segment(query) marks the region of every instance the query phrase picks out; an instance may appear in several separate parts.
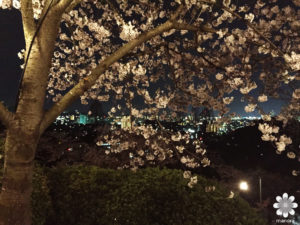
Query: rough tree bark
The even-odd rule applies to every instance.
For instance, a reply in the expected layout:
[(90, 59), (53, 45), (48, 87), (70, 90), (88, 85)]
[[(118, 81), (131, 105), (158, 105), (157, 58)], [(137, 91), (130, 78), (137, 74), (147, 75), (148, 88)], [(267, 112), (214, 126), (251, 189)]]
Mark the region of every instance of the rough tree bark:
[(22, 127), (18, 126), (16, 120), (16, 124), (8, 130), (5, 145), (5, 158), (4, 173), (2, 183), (2, 189), (0, 197), (0, 225), (31, 225), (31, 209), (30, 205), (31, 199), (32, 185), (33, 161), (35, 152), (39, 137), (38, 132), (33, 132), (29, 133), (26, 129), (22, 129)]

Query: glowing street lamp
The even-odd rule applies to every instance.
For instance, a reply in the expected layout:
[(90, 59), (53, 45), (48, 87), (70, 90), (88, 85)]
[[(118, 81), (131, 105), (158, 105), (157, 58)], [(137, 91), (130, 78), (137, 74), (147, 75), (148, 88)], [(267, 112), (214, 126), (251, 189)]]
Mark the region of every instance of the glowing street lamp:
[(249, 188), (248, 183), (245, 181), (241, 181), (239, 184), (239, 186), (240, 190), (245, 191), (247, 191)]

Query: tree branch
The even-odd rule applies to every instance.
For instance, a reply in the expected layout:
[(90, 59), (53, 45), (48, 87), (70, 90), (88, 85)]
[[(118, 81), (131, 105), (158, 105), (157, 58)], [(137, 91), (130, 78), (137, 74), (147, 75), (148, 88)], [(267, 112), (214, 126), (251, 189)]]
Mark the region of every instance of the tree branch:
[(33, 36), (36, 29), (36, 25), (34, 21), (32, 4), (32, 0), (22, 0), (21, 3), (21, 10), (22, 18), (24, 33), (25, 40), (26, 44), (26, 49), (29, 46)]
[(83, 0), (62, 0), (54, 7), (57, 9), (62, 13), (67, 13), (71, 10)]
[(216, 32), (216, 30), (207, 26), (203, 25), (205, 26), (201, 26), (199, 27), (195, 26), (185, 23), (179, 23), (174, 21), (173, 24), (174, 24), (174, 28), (180, 30), (188, 30), (193, 31), (208, 32), (212, 32), (210, 33)]
[[(262, 33), (253, 25), (247, 20), (241, 16), (237, 13), (234, 12), (229, 8), (223, 5), (218, 5), (220, 8), (228, 12), (237, 18), (241, 20), (246, 23), (246, 25), (253, 29), (254, 32), (256, 33), (263, 39), (268, 43), (269, 43), (271, 47), (275, 50), (282, 56), (284, 56), (284, 53), (269, 39)], [(209, 0), (201, 0), (201, 2), (211, 5), (215, 5), (217, 4)]]
[(65, 94), (61, 100), (53, 105), (45, 114), (43, 121), (40, 128), (40, 131), (43, 132), (60, 114), (86, 91), (94, 85), (100, 75), (108, 69), (108, 67), (126, 55), (132, 50), (141, 44), (162, 33), (174, 28), (173, 22), (179, 14), (183, 8), (183, 6), (179, 6), (174, 15), (172, 15), (170, 20), (159, 26), (145, 33), (140, 35), (135, 39), (130, 41), (104, 60), (93, 70), (89, 76), (79, 81), (79, 83), (72, 88), (67, 94)]
[(5, 127), (9, 127), (9, 124), (11, 120), (13, 117), (13, 113), (12, 113), (9, 111), (8, 110), (1, 101), (0, 103), (0, 122), (2, 122)]
[(239, 19), (242, 20), (251, 28), (263, 39), (268, 43), (269, 43), (271, 47), (275, 50), (282, 56), (284, 56), (284, 53), (269, 39), (262, 33), (253, 25), (247, 20), (231, 10), (227, 7), (226, 6), (222, 6), (222, 10), (223, 9), (228, 12), (230, 13)]
[(48, 10), (50, 10), (48, 8), (52, 6), (50, 5), (54, 5), (52, 0), (45, 0), (44, 5), (42, 12), (40, 16), (40, 18), (43, 18), (45, 15), (47, 11)]
[[(158, 119), (156, 119), (156, 120), (160, 127), (162, 131), (168, 133), (170, 135), (172, 135), (172, 132), (169, 131), (164, 128)], [(186, 152), (200, 162), (201, 162), (201, 160), (196, 154), (191, 152), (186, 149), (185, 148), (185, 152)], [(174, 148), (177, 158), (180, 160), (181, 157), (180, 156), (176, 148)]]

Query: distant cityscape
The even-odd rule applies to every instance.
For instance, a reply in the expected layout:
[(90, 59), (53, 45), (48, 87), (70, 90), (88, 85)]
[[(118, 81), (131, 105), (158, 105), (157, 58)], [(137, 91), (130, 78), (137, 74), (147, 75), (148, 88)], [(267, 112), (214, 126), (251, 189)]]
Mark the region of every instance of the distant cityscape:
[[(164, 128), (169, 129), (175, 131), (182, 131), (189, 132), (191, 136), (195, 135), (195, 139), (200, 133), (213, 133), (221, 135), (240, 128), (248, 126), (254, 125), (254, 121), (262, 119), (259, 117), (255, 117), (251, 116), (245, 117), (234, 117), (226, 122), (219, 122), (220, 117), (201, 117), (196, 119), (191, 115), (187, 115), (179, 118), (169, 118), (163, 121), (158, 121)], [(131, 116), (117, 116), (113, 117), (105, 116), (94, 116), (86, 114), (83, 114), (76, 110), (74, 113), (68, 113), (66, 112), (59, 116), (54, 123), (56, 125), (76, 125), (103, 124), (107, 124), (112, 126), (116, 126), (120, 128), (125, 128), (129, 127), (133, 124), (142, 125), (151, 125), (157, 128), (159, 125), (155, 116), (145, 116), (142, 118), (136, 118), (131, 122)]]

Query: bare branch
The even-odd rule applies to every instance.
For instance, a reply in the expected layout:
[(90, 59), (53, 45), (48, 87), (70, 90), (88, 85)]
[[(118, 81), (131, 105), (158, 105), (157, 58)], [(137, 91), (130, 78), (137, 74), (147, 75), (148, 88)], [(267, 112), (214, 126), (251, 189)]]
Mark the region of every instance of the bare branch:
[(66, 13), (72, 10), (75, 6), (79, 4), (82, 0), (73, 0), (66, 9), (65, 12)]
[(171, 22), (175, 22), (175, 21), (179, 15), (182, 11), (184, 7), (182, 6), (184, 5), (180, 5), (177, 9), (173, 15), (171, 15), (170, 20)]
[(28, 48), (33, 36), (36, 29), (36, 25), (34, 21), (32, 4), (32, 0), (22, 0), (21, 3), (21, 10), (23, 25), (24, 31), (24, 35), (27, 48)]
[(52, 6), (50, 5), (54, 5), (53, 2), (53, 0), (45, 0), (44, 5), (42, 12), (40, 16), (40, 18), (43, 18), (45, 15), (47, 11), (48, 10), (50, 10), (48, 8)]
[(66, 13), (73, 9), (75, 6), (79, 4), (82, 0), (62, 0), (54, 7), (57, 9), (62, 13)]
[(9, 111), (8, 110), (3, 104), (4, 103), (0, 102), (0, 120), (3, 124), (4, 126), (8, 127), (10, 122), (13, 117), (13, 113), (12, 113)]
[(184, 23), (179, 23), (174, 21), (174, 28), (180, 30), (188, 30), (193, 31), (197, 32), (195, 31), (206, 32), (216, 32), (216, 30), (207, 26), (201, 26), (199, 27)]
[(183, 7), (180, 6), (170, 20), (159, 26), (145, 33), (140, 35), (135, 39), (130, 41), (104, 60), (99, 66), (94, 69), (89, 76), (79, 81), (79, 83), (72, 88), (61, 100), (53, 105), (45, 114), (44, 119), (41, 125), (40, 131), (43, 132), (56, 118), (60, 114), (86, 91), (94, 85), (100, 75), (108, 69), (108, 67), (126, 55), (132, 50), (136, 47), (143, 43), (160, 34), (174, 28), (173, 22), (179, 14)]
[(210, 65), (216, 68), (217, 69), (221, 70), (225, 72), (226, 72), (226, 69), (218, 65), (214, 62), (213, 62), (206, 58), (204, 54), (201, 53), (200, 55), (202, 59)]

